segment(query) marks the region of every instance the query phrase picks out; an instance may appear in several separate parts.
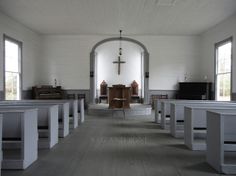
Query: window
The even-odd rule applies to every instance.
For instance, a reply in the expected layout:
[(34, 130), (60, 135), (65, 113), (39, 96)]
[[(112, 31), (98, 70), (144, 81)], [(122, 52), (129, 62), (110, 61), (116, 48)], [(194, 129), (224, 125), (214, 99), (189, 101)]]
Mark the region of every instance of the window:
[(231, 99), (231, 72), (232, 52), (232, 38), (226, 40), (216, 44), (215, 48), (216, 52), (216, 100), (221, 101), (230, 101)]
[(21, 57), (22, 43), (4, 35), (4, 65), (5, 63), (4, 70), (5, 70), (4, 75), (4, 87), (5, 99), (8, 100), (19, 100), (21, 97)]

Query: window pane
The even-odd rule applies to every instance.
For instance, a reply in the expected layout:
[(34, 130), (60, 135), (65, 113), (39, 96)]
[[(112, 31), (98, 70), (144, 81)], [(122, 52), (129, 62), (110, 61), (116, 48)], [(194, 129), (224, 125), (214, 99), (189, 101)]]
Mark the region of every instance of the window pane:
[(5, 42), (5, 71), (18, 72), (19, 72), (19, 60), (18, 62), (19, 54), (19, 48), (17, 44), (9, 41), (7, 39)]
[(231, 81), (230, 72), (229, 74), (225, 74), (219, 75), (217, 77), (217, 100), (222, 101), (230, 101), (230, 91), (231, 93), (230, 88), (231, 90), (230, 81)]
[(218, 54), (217, 52), (218, 58), (218, 65), (217, 72), (220, 73), (230, 72), (231, 70), (231, 46), (232, 46), (231, 42), (226, 44), (225, 44), (219, 47), (218, 50)]
[(5, 72), (5, 99), (8, 100), (19, 100), (20, 97), (18, 87), (19, 89), (19, 74), (17, 73)]

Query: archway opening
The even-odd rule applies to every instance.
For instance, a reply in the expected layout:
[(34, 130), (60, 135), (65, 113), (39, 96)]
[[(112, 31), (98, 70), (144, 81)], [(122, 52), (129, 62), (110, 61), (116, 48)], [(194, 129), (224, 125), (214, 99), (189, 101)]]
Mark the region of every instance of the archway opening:
[(96, 70), (95, 78), (96, 82), (96, 97), (100, 97), (100, 84), (104, 81), (110, 86), (117, 84), (121, 84), (130, 87), (132, 82), (135, 80), (137, 82), (139, 91), (138, 95), (139, 95), (141, 99), (144, 97), (143, 92), (143, 84), (144, 86), (143, 79), (143, 56), (142, 58), (143, 49), (138, 45), (131, 42), (126, 41), (122, 42), (122, 55), (120, 58), (120, 65), (119, 62), (119, 41), (111, 41), (103, 44), (96, 48), (96, 60), (95, 64)]
[(117, 61), (118, 51), (119, 48), (118, 45), (120, 38), (109, 38), (101, 41), (96, 44), (93, 48), (90, 55), (90, 103), (95, 103), (99, 95), (100, 83), (104, 80), (111, 86), (114, 84), (123, 84), (129, 86), (134, 79), (139, 85), (139, 95), (141, 95), (142, 101), (143, 103), (147, 103), (148, 97), (148, 89), (149, 67), (149, 55), (145, 46), (140, 42), (133, 39), (123, 37), (122, 42), (124, 50), (124, 53), (121, 59), (126, 63), (120, 65), (120, 74), (118, 74), (118, 64), (115, 64), (112, 62)]

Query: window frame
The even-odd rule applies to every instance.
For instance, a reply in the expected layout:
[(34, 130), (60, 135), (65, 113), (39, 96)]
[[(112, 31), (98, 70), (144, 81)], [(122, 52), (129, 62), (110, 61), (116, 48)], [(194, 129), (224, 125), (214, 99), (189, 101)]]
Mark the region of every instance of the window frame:
[[(232, 99), (232, 85), (233, 77), (232, 79), (233, 63), (233, 36), (230, 37), (225, 39), (219, 42), (215, 43), (214, 54), (214, 77), (215, 87), (214, 85), (215, 91), (215, 100), (219, 101), (217, 99), (217, 83), (218, 85), (217, 79), (218, 75), (222, 75), (231, 73), (230, 74), (230, 102)], [(231, 68), (230, 72), (218, 73), (217, 74), (218, 54), (218, 49), (219, 47), (225, 45), (223, 44), (228, 44), (226, 43), (231, 43)]]
[(23, 61), (23, 42), (20, 41), (9, 36), (5, 34), (3, 34), (3, 97), (5, 101), (6, 99), (6, 89), (5, 84), (6, 84), (5, 80), (6, 82), (5, 75), (6, 71), (5, 64), (5, 58), (6, 60), (5, 55), (6, 57), (5, 48), (5, 42), (6, 40), (14, 43), (18, 45), (19, 49), (19, 57), (18, 55), (19, 60), (20, 61), (18, 61), (20, 65), (19, 67), (20, 71), (18, 72), (11, 72), (14, 73), (19, 73), (19, 91), (20, 95), (19, 96), (19, 100), (23, 99), (22, 98), (22, 92), (23, 94), (22, 86), (23, 82), (22, 81), (23, 63), (22, 65)]

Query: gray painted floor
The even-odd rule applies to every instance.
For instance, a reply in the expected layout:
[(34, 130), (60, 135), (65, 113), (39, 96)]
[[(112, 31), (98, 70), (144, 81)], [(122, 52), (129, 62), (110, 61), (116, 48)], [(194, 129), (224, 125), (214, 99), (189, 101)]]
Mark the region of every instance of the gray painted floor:
[(86, 116), (86, 120), (84, 124), (80, 126), (74, 132), (64, 139), (61, 139), (59, 144), (50, 150), (41, 150), (39, 153), (39, 158), (34, 164), (24, 171), (18, 171), (2, 170), (2, 176), (89, 176), (205, 176), (218, 175), (205, 161), (205, 156), (204, 152), (194, 152), (185, 148), (181, 139), (175, 139), (170, 136), (167, 131), (160, 129), (159, 125), (153, 123), (154, 119), (153, 116), (147, 116), (131, 117), (124, 120), (120, 117), (106, 117)]

